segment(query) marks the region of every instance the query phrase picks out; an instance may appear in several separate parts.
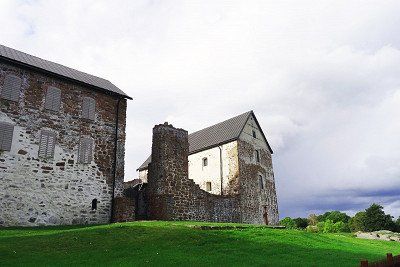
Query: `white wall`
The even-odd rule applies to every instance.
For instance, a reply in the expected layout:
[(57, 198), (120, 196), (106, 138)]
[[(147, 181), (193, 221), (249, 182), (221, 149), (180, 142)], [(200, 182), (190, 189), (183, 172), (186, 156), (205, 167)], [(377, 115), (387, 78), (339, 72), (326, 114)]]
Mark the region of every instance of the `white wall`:
[[(211, 189), (210, 193), (217, 194), (221, 194), (221, 173), (220, 168), (221, 164), (220, 157), (220, 150), (217, 146), (213, 148), (199, 152), (195, 154), (189, 155), (189, 178), (199, 185), (201, 189), (206, 190), (206, 183), (211, 181)], [(237, 141), (234, 141), (220, 146), (222, 150), (222, 184), (224, 193), (226, 193), (232, 185), (232, 182), (238, 175)], [(203, 158), (208, 158), (208, 165), (203, 168)]]

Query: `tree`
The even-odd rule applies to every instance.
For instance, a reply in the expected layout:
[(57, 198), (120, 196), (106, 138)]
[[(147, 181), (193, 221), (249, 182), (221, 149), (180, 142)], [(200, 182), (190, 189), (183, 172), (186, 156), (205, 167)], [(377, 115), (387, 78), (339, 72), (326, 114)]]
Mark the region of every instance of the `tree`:
[(388, 215), (386, 215), (384, 211), (382, 206), (374, 203), (367, 209), (366, 210), (365, 215), (365, 219), (364, 223), (366, 231), (392, 230), (391, 231), (395, 230), (395, 224), (392, 219), (392, 216)]
[(296, 225), (297, 228), (300, 229), (305, 229), (308, 225), (308, 220), (306, 218), (302, 218), (298, 217), (300, 218), (295, 218), (294, 221)]
[(316, 226), (318, 222), (318, 218), (317, 215), (313, 214), (311, 214), (310, 216), (309, 214), (308, 221), (308, 225), (315, 226)]
[(339, 222), (341, 221), (345, 223), (349, 223), (348, 222), (351, 217), (349, 216), (345, 213), (338, 211), (329, 211), (331, 212), (326, 212), (322, 215), (319, 215), (318, 217), (318, 221), (325, 221), (328, 219), (333, 221), (333, 223)]
[(293, 219), (289, 217), (287, 217), (283, 219), (280, 222), (280, 224), (284, 226), (288, 229), (295, 229), (296, 227), (296, 225)]
[(399, 232), (400, 234), (400, 215), (399, 217), (396, 221), (396, 232)]
[(361, 231), (366, 231), (365, 224), (364, 225), (365, 221), (366, 213), (362, 211), (355, 214), (356, 215), (349, 220), (349, 224), (350, 230), (354, 232)]

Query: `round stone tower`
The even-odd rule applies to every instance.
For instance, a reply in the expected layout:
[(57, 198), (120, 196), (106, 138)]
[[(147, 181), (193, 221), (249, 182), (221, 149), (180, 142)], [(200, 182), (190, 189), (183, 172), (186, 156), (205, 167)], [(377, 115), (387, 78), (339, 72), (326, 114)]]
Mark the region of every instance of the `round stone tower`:
[(154, 220), (177, 220), (184, 219), (181, 215), (183, 211), (187, 209), (187, 193), (189, 179), (188, 178), (188, 155), (189, 151), (188, 134), (186, 130), (175, 128), (166, 122), (166, 123), (154, 126), (153, 130), (152, 149), (152, 159), (149, 166), (148, 179), (148, 201), (149, 219)]

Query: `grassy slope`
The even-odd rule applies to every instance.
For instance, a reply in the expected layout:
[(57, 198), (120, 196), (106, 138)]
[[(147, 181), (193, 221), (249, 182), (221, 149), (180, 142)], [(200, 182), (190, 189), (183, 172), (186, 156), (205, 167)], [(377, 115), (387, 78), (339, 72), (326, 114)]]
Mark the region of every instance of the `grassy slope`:
[(183, 222), (136, 222), (130, 223), (82, 227), (68, 227), (13, 229), (0, 229), (0, 266), (19, 265), (46, 265), (50, 266), (77, 265), (117, 265), (121, 266), (144, 265), (216, 265), (223, 266), (232, 265), (241, 266), (245, 265), (260, 266), (357, 266), (360, 259), (376, 260), (382, 258), (388, 251), (400, 255), (400, 244), (393, 242), (363, 240), (354, 238), (349, 235), (331, 234), (314, 234), (293, 230), (285, 230), (251, 227), (241, 230), (203, 230), (187, 227), (191, 225), (203, 225), (207, 223)]

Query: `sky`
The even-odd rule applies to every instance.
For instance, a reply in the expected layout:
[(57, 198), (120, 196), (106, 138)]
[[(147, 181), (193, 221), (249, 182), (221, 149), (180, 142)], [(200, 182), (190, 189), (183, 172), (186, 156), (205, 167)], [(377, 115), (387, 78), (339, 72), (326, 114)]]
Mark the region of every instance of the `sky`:
[(130, 0), (92, 1), (0, 0), (0, 43), (7, 46), (108, 79), (134, 99), (127, 104), (126, 180), (138, 177), (136, 169), (150, 153), (152, 126), (165, 121), (192, 132), (250, 110), (254, 111), (274, 151), (273, 160), (280, 216), (305, 216), (330, 210), (342, 210), (351, 214), (364, 209), (374, 202), (384, 205), (385, 211), (398, 218), (400, 212), (400, 1), (219, 1), (215, 0), (187, 1)]

